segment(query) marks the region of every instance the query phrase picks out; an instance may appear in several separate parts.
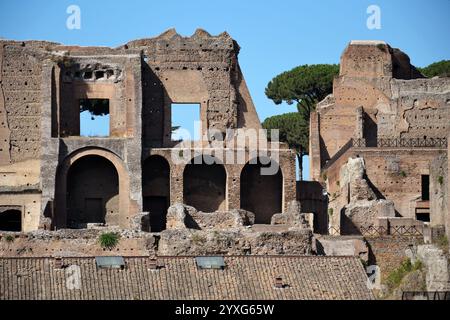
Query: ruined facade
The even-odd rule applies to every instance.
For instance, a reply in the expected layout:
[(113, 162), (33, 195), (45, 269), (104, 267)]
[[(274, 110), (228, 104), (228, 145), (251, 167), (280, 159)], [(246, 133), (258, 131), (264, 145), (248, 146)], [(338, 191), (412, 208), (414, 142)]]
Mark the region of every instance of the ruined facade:
[(345, 50), (341, 58), (339, 77), (334, 78), (333, 93), (318, 104), (316, 111), (311, 114), (310, 133), (310, 145), (311, 177), (325, 185), (328, 195), (328, 221), (332, 230), (342, 234), (355, 233), (374, 226), (390, 227), (395, 225), (422, 227), (424, 223), (439, 233), (448, 225), (449, 218), (448, 147), (448, 136), (450, 132), (450, 78), (426, 78), (411, 65), (408, 55), (381, 41), (352, 41)]
[[(117, 48), (67, 46), (56, 43), (37, 41), (18, 42), (2, 40), (0, 46), (0, 220), (2, 230), (26, 232), (41, 229), (87, 228), (91, 224), (103, 224), (128, 229), (159, 231), (165, 229), (167, 208), (176, 203), (184, 203), (204, 212), (244, 209), (254, 213), (256, 223), (269, 224), (273, 214), (285, 212), (288, 203), (296, 199), (294, 153), (283, 145), (272, 149), (264, 136), (257, 136), (255, 149), (234, 143), (251, 129), (258, 130), (261, 126), (238, 62), (239, 46), (226, 32), (214, 37), (199, 29), (190, 37), (182, 37), (172, 29), (157, 37), (133, 41)], [(201, 132), (206, 138), (201, 141), (172, 141), (171, 105), (175, 103), (196, 103), (200, 106)], [(108, 101), (109, 131), (106, 137), (89, 137), (80, 135), (80, 110), (84, 101)], [(266, 167), (269, 160), (278, 164), (280, 169), (275, 175), (261, 175), (261, 168)], [(263, 158), (251, 150), (265, 150)], [(227, 160), (243, 156), (243, 161)]]

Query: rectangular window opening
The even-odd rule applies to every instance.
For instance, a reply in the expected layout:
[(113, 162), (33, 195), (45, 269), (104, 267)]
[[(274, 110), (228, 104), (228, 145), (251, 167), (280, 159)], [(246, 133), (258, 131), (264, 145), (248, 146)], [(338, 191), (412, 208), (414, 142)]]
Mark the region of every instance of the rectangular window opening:
[(79, 99), (80, 113), (80, 136), (91, 137), (106, 137), (110, 135), (110, 120), (109, 99)]
[(430, 199), (429, 182), (430, 182), (429, 175), (422, 175), (421, 178), (421, 191), (422, 197), (421, 195), (422, 201), (429, 201)]
[(425, 222), (430, 222), (430, 213), (428, 212), (416, 212), (416, 220), (417, 220)]
[(195, 141), (200, 140), (201, 136), (200, 131), (201, 126), (200, 113), (200, 103), (172, 103), (171, 106), (171, 120), (172, 118), (171, 127), (171, 141)]

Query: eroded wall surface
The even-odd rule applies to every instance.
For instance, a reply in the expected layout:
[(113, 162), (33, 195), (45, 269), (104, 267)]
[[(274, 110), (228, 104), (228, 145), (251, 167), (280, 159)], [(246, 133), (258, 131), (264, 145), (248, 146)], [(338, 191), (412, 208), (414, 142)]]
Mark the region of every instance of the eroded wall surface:
[[(0, 205), (13, 206), (22, 212), (22, 230), (55, 229), (98, 223), (104, 223), (124, 228), (134, 228), (135, 220), (140, 218), (145, 210), (162, 208), (178, 202), (209, 202), (204, 211), (240, 208), (241, 173), (246, 163), (257, 156), (244, 146), (237, 147), (235, 143), (241, 134), (260, 129), (261, 125), (238, 62), (239, 45), (225, 32), (215, 37), (200, 28), (190, 37), (182, 37), (174, 30), (169, 30), (156, 37), (131, 41), (117, 48), (69, 46), (45, 41), (0, 41), (0, 193)], [(183, 179), (187, 162), (172, 164), (173, 147), (178, 146), (176, 152), (195, 152), (202, 154), (217, 139), (225, 141), (215, 148), (235, 153), (238, 148), (244, 149), (245, 161), (226, 163), (218, 187), (211, 181)], [(173, 103), (199, 103), (204, 142), (178, 147), (179, 141), (172, 141), (172, 107)], [(268, 215), (283, 212), (288, 202), (295, 199), (295, 157), (293, 152), (284, 146), (276, 146), (274, 151), (267, 151), (280, 168), (276, 191), (281, 195), (277, 205)], [(80, 129), (81, 100), (108, 100), (109, 132), (108, 136), (82, 136)], [(166, 186), (163, 194), (157, 192), (143, 180), (143, 163), (153, 154), (161, 154), (171, 167), (162, 184)], [(82, 164), (86, 157), (102, 157), (111, 168), (107, 173)], [(268, 150), (266, 135), (256, 135), (256, 149)], [(214, 135), (206, 134), (208, 129), (215, 130)], [(215, 198), (209, 198), (208, 193), (215, 194)]]
[(340, 183), (340, 170), (350, 157), (363, 157), (366, 168), (366, 179), (374, 191), (377, 199), (385, 199), (394, 201), (396, 217), (424, 219), (429, 215), (430, 224), (434, 227), (443, 226), (449, 211), (445, 205), (448, 194), (445, 170), (447, 153), (447, 137), (450, 130), (450, 78), (437, 78), (427, 79), (411, 64), (408, 56), (399, 50), (391, 47), (383, 41), (352, 41), (347, 47), (341, 57), (340, 74), (334, 81), (332, 94), (319, 103), (316, 111), (311, 115), (310, 133), (310, 144), (311, 174), (313, 179), (326, 184), (330, 199), (330, 205), (333, 216), (330, 220), (334, 226), (339, 225), (340, 215), (344, 207), (349, 203), (348, 192)]

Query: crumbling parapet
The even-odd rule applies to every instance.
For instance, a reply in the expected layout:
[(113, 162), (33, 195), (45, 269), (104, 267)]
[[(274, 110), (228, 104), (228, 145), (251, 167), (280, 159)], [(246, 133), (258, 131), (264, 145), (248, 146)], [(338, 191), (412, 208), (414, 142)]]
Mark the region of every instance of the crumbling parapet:
[(209, 213), (200, 212), (193, 207), (179, 203), (171, 206), (168, 210), (166, 230), (161, 232), (158, 250), (158, 254), (165, 255), (197, 255), (220, 254), (293, 254), (310, 255), (313, 251), (312, 246), (313, 236), (312, 231), (306, 224), (303, 214), (300, 214), (300, 204), (295, 201), (288, 204), (288, 213), (275, 215), (275, 220), (282, 217), (286, 228), (278, 230), (263, 227), (261, 231), (253, 230), (255, 216), (252, 212), (241, 210), (220, 211)]
[(395, 217), (394, 203), (390, 200), (378, 199), (376, 194), (369, 184), (366, 176), (364, 158), (356, 157), (358, 158), (349, 158), (346, 164), (340, 169), (340, 180), (341, 194), (337, 197), (347, 197), (347, 202), (338, 213), (340, 220), (334, 219), (334, 222), (340, 224), (334, 227), (343, 234), (357, 234), (361, 233), (361, 228), (366, 230), (371, 227), (379, 226), (379, 219), (385, 217)]
[(318, 255), (335, 256), (355, 256), (368, 263), (369, 255), (369, 250), (368, 246), (366, 242), (362, 236), (327, 236), (319, 235), (315, 237), (316, 252)]
[(173, 229), (161, 231), (158, 249), (158, 254), (163, 255), (175, 256), (186, 255), (212, 255), (216, 254), (225, 255), (274, 255), (278, 254), (309, 255), (313, 255), (312, 242), (313, 238), (311, 230), (307, 229), (278, 232), (255, 232), (235, 229), (235, 230), (210, 231), (187, 229)]
[(271, 221), (271, 225), (284, 225), (295, 228), (308, 228), (309, 226), (305, 214), (301, 212), (301, 203), (296, 200), (288, 203), (287, 205), (287, 209), (285, 213), (278, 213), (273, 215)]
[(177, 203), (169, 207), (167, 215), (166, 229), (173, 230), (193, 229), (202, 230), (220, 230), (241, 228), (253, 225), (255, 220), (255, 215), (251, 212), (240, 209), (235, 209), (228, 211), (219, 211), (208, 213), (197, 211), (194, 207), (182, 204), (183, 203)]

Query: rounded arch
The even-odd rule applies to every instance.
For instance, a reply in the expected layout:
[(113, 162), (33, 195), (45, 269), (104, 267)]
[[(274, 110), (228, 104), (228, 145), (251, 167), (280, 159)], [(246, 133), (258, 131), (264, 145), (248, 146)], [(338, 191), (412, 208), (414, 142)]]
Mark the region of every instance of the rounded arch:
[[(68, 226), (68, 178), (70, 169), (80, 160), (85, 157), (97, 157), (103, 159), (103, 161), (108, 161), (115, 170), (117, 174), (118, 194), (116, 200), (115, 210), (107, 216), (107, 223), (118, 225), (122, 227), (128, 227), (130, 214), (130, 180), (127, 168), (121, 158), (114, 153), (108, 150), (100, 148), (84, 148), (73, 152), (64, 159), (58, 167), (56, 181), (55, 208), (53, 219), (53, 225), (60, 229)], [(86, 205), (98, 206), (98, 201), (93, 200), (91, 204)]]
[(13, 231), (18, 232), (22, 231), (22, 214), (21, 210), (15, 209), (10, 209), (4, 211), (0, 213), (0, 231)]
[(149, 226), (143, 226), (143, 229), (154, 232), (159, 232), (165, 229), (167, 210), (170, 204), (170, 165), (166, 158), (160, 155), (152, 155), (145, 159), (142, 165), (142, 188), (143, 208), (145, 212), (149, 212)]
[(205, 212), (212, 212), (220, 210), (227, 210), (227, 173), (223, 164), (216, 158), (210, 155), (200, 155), (191, 159), (191, 161), (185, 166), (183, 174), (183, 199), (185, 204), (195, 207), (197, 210)]
[(255, 213), (255, 223), (266, 224), (271, 224), (271, 219), (273, 214), (282, 212), (283, 178), (281, 167), (276, 161), (267, 157), (257, 157), (246, 163), (241, 172), (240, 179), (240, 208)]

